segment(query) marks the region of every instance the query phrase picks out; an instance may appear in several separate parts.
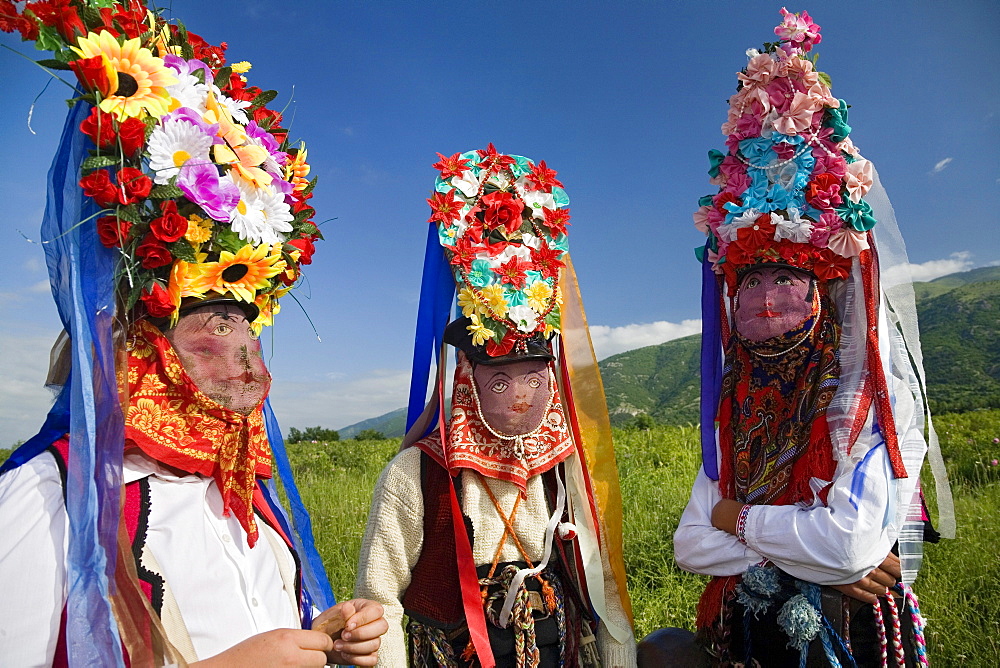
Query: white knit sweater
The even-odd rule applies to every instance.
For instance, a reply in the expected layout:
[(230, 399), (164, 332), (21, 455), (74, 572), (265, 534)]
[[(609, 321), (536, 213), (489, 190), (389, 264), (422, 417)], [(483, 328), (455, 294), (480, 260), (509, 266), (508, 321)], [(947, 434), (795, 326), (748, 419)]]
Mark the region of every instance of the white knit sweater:
[[(407, 665), (401, 598), (409, 585), (412, 570), (420, 557), (423, 540), (423, 506), (420, 471), (420, 449), (413, 447), (401, 451), (384, 469), (376, 486), (361, 551), (355, 595), (383, 603), (390, 630), (382, 637), (378, 666), (400, 668)], [(477, 566), (492, 563), (494, 553), (504, 531), (504, 525), (483, 486), (483, 477), (465, 469), (461, 475), (463, 512), (471, 518), (474, 528), (473, 556)], [(522, 501), (513, 524), (522, 546), (533, 562), (540, 561), (544, 551), (544, 534), (549, 512), (541, 475), (528, 479), (526, 499)], [(596, 639), (606, 668), (633, 668), (636, 664), (634, 639), (630, 636), (625, 643), (616, 642), (601, 622)], [(623, 627), (630, 628), (619, 599), (617, 586), (605, 558), (605, 589), (609, 615)], [(505, 512), (509, 514), (519, 490), (514, 484), (487, 478), (486, 483)], [(513, 541), (507, 537), (499, 561), (516, 561), (524, 559)], [(442, 586), (457, 586), (457, 583), (442, 583)]]

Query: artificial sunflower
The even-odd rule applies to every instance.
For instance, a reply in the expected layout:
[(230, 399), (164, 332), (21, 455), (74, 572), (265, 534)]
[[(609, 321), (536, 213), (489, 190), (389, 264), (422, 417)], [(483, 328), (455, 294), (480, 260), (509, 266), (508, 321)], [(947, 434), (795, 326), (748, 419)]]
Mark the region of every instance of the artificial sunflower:
[(108, 113), (113, 113), (120, 122), (129, 117), (141, 117), (146, 114), (157, 118), (168, 112), (171, 99), (166, 87), (177, 82), (171, 70), (165, 66), (163, 60), (153, 55), (150, 50), (142, 46), (139, 38), (128, 40), (122, 44), (109, 32), (104, 30), (99, 33), (91, 33), (78, 39), (78, 47), (72, 47), (73, 51), (83, 58), (101, 57), (108, 73), (106, 89), (99, 91), (103, 98), (100, 103), (100, 109)]
[(282, 258), (279, 244), (262, 244), (258, 246), (246, 245), (234, 254), (227, 251), (221, 251), (219, 261), (202, 263), (196, 266), (197, 275), (192, 280), (188, 288), (202, 294), (210, 290), (222, 294), (231, 293), (238, 299), (249, 303), (254, 301), (256, 291), (269, 287), (270, 279), (285, 269), (285, 262)]

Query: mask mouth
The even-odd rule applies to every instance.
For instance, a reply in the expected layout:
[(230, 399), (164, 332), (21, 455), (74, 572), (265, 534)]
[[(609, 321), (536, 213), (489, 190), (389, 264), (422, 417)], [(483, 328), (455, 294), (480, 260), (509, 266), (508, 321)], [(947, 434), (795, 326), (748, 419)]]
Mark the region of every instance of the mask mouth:
[(526, 413), (531, 409), (532, 405), (526, 402), (517, 402), (512, 404), (510, 408), (513, 412), (520, 414)]
[(781, 317), (782, 313), (781, 312), (771, 311), (769, 308), (755, 315), (758, 317), (765, 318)]

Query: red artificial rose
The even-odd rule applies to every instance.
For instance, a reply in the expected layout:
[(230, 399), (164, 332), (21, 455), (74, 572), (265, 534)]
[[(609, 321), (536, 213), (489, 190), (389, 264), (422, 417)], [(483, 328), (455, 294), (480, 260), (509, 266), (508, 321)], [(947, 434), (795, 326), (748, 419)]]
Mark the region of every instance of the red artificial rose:
[(124, 167), (118, 171), (116, 178), (119, 184), (118, 193), (118, 198), (121, 204), (126, 205), (132, 204), (146, 198), (150, 193), (152, 186), (152, 181), (141, 170), (130, 167)]
[(68, 6), (61, 6), (55, 18), (55, 24), (58, 31), (68, 42), (72, 43), (76, 41), (77, 35), (85, 35), (89, 32), (74, 7)]
[(171, 316), (175, 310), (175, 306), (172, 301), (168, 292), (159, 281), (153, 281), (151, 288), (144, 289), (140, 299), (143, 303), (148, 314), (153, 317), (162, 318)]
[(103, 92), (110, 90), (110, 83), (107, 77), (103, 61), (102, 56), (98, 55), (90, 58), (83, 58), (70, 62), (69, 66), (76, 75), (81, 84), (89, 91), (98, 90)]
[(167, 200), (161, 207), (162, 216), (152, 220), (150, 224), (150, 231), (152, 235), (161, 241), (169, 243), (179, 240), (186, 232), (188, 227), (188, 223), (187, 219), (177, 213), (177, 206), (175, 200)]
[(127, 156), (132, 157), (145, 143), (146, 124), (138, 118), (130, 117), (121, 123), (118, 129), (118, 134), (123, 152)]
[(142, 266), (147, 269), (154, 269), (169, 264), (173, 261), (172, 255), (165, 245), (151, 234), (148, 234), (136, 250), (136, 255), (142, 258)]
[(112, 248), (121, 246), (128, 236), (132, 226), (131, 222), (121, 219), (116, 216), (103, 216), (96, 221), (96, 229), (100, 242), (106, 247)]
[(304, 238), (295, 239), (288, 242), (287, 243), (300, 251), (298, 262), (301, 265), (306, 265), (311, 264), (311, 259), (315, 249), (312, 238), (308, 237), (302, 237)]
[(266, 108), (262, 106), (252, 110), (252, 118), (261, 128), (269, 129), (273, 127), (277, 128), (280, 124), (283, 116), (278, 112)]
[(97, 107), (93, 107), (88, 116), (80, 125), (80, 131), (89, 137), (98, 148), (103, 149), (113, 147), (116, 138), (116, 134), (113, 122), (114, 116), (111, 114), (103, 112)]
[(522, 226), (522, 219), (521, 215), (524, 207), (523, 202), (514, 198), (509, 192), (497, 191), (484, 195), (479, 202), (484, 214), (484, 225), (489, 229), (495, 229), (502, 226), (510, 234), (514, 233)]
[(117, 189), (111, 181), (107, 171), (102, 169), (99, 169), (80, 179), (79, 184), (84, 191), (84, 195), (93, 198), (98, 205), (103, 208), (107, 208), (116, 204), (118, 197)]

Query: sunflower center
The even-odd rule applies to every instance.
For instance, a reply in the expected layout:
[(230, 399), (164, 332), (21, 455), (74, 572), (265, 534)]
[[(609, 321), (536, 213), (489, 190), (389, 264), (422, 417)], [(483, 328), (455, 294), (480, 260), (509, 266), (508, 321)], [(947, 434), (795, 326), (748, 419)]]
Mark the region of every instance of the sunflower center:
[(123, 97), (130, 97), (136, 93), (139, 88), (137, 80), (130, 74), (123, 72), (118, 72), (118, 87), (114, 94)]
[(225, 268), (222, 272), (221, 276), (223, 280), (228, 283), (233, 283), (242, 279), (249, 272), (249, 268), (243, 264), (234, 264)]
[(172, 158), (173, 162), (176, 167), (180, 167), (184, 165), (192, 156), (186, 151), (182, 150), (178, 150), (173, 154)]

